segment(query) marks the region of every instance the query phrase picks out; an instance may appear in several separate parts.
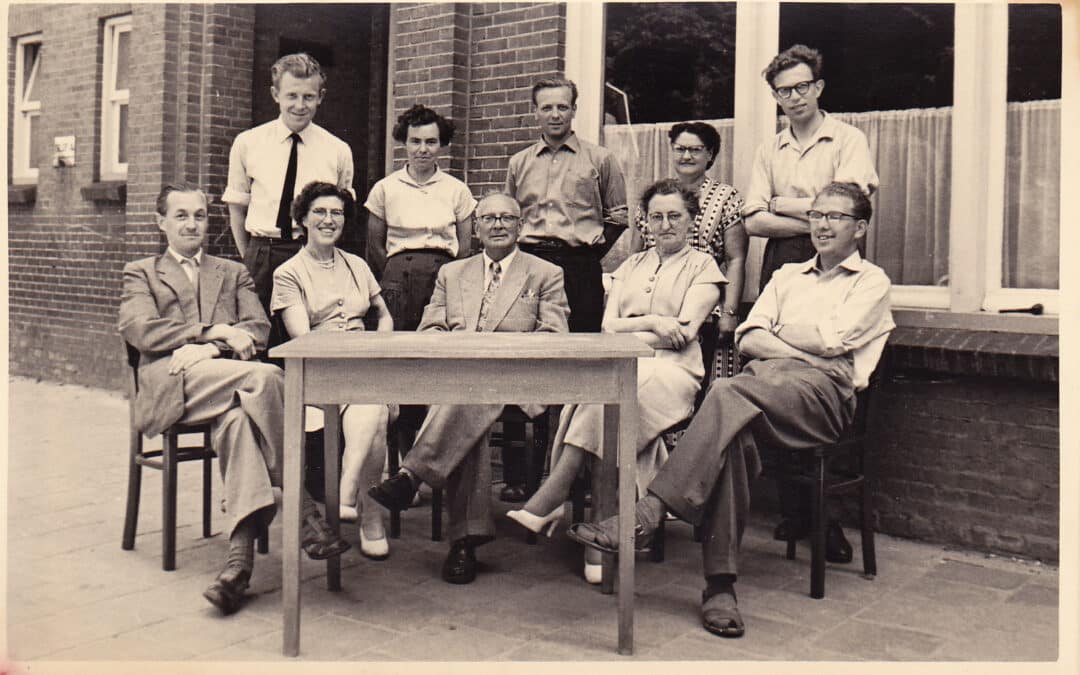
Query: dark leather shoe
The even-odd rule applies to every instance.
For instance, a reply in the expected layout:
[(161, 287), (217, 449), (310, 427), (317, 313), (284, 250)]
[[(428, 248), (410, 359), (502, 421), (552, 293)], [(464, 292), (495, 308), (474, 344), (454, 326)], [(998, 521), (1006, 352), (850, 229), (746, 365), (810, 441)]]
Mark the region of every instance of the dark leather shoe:
[(527, 499), (525, 486), (521, 484), (507, 484), (500, 492), (499, 499), (504, 502), (517, 503), (523, 502)]
[(250, 580), (251, 572), (234, 564), (226, 567), (203, 593), (205, 598), (225, 615), (229, 615), (241, 609)]
[(467, 584), (475, 581), (477, 563), (474, 548), (464, 540), (458, 540), (453, 543), (442, 568), (442, 577), (444, 581), (454, 584)]
[(368, 491), (368, 495), (384, 507), (392, 511), (405, 511), (412, 505), (417, 490), (408, 474), (402, 471), (371, 487)]
[(843, 564), (852, 562), (853, 556), (853, 552), (852, 547), (847, 540), (841, 527), (837, 521), (829, 521), (826, 531), (826, 552), (825, 556), (827, 561), (833, 563)]

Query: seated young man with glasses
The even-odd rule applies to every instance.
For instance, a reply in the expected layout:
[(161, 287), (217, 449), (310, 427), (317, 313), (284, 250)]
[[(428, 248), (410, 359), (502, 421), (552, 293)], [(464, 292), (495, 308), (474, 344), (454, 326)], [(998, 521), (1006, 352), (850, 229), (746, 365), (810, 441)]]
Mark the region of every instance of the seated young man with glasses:
[[(810, 239), (811, 224), (806, 215), (813, 197), (832, 181), (855, 183), (868, 196), (877, 189), (879, 180), (873, 164), (866, 137), (860, 130), (829, 115), (818, 107), (825, 83), (822, 76), (822, 57), (817, 50), (801, 45), (794, 45), (776, 56), (763, 73), (772, 90), (773, 96), (791, 124), (771, 140), (761, 145), (756, 154), (742, 212), (748, 234), (768, 238), (761, 270), (759, 289), (764, 289), (776, 271), (785, 264), (805, 261), (816, 254)], [(809, 533), (810, 491), (780, 482), (778, 488), (782, 518), (773, 535), (778, 540), (801, 539)], [(829, 523), (826, 558), (832, 563), (848, 563), (852, 558), (851, 547), (837, 523)]]
[[(448, 263), (439, 269), (430, 302), (425, 308), (418, 331), (568, 332), (569, 307), (565, 296), (563, 271), (557, 266), (518, 249), (517, 241), (521, 230), (521, 207), (511, 195), (497, 191), (482, 198), (474, 211), (477, 235), (484, 252)], [(403, 460), (400, 472), (368, 490), (369, 496), (390, 510), (407, 510), (421, 482), (446, 490), (451, 548), (442, 568), (442, 578), (449, 583), (464, 584), (474, 581), (477, 568), (475, 548), (494, 539), (494, 526), (490, 511), (491, 461), (486, 435), (505, 407), (500, 404), (480, 405), (431, 405), (414, 445)], [(544, 405), (526, 405), (521, 408), (532, 418), (544, 412)]]
[[(752, 359), (738, 376), (716, 379), (675, 451), (648, 485), (646, 496), (636, 504), (636, 546), (644, 548), (667, 511), (705, 529), (702, 546), (706, 588), (703, 594), (702, 620), (705, 630), (724, 637), (740, 637), (745, 630), (734, 592), (740, 545), (750, 501), (749, 484), (761, 468), (756, 440), (771, 448), (805, 448), (836, 441), (855, 416), (855, 391), (865, 387), (894, 325), (890, 309), (890, 281), (880, 268), (860, 258), (857, 245), (865, 235), (872, 208), (861, 187), (852, 183), (830, 183), (816, 196), (807, 215), (816, 256), (807, 261), (787, 265), (777, 271), (736, 333), (739, 350)], [(594, 524), (574, 524), (569, 535), (583, 544), (605, 552), (616, 552), (618, 541), (617, 517)]]

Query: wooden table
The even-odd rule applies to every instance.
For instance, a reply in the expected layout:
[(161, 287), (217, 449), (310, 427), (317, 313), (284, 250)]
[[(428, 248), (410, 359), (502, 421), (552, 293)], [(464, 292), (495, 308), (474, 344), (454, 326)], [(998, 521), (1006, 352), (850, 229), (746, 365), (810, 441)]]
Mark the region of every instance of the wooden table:
[[(338, 531), (338, 471), (339, 403), (449, 404), (532, 403), (551, 404), (604, 403), (604, 456), (608, 466), (617, 456), (619, 533), (619, 550), (617, 574), (618, 653), (632, 654), (633, 633), (635, 461), (637, 405), (637, 357), (652, 356), (653, 350), (629, 334), (581, 334), (356, 332), (352, 333), (310, 333), (270, 350), (270, 356), (285, 359), (283, 575), (284, 655), (295, 656), (299, 653), (300, 621), (300, 511), (303, 474), (303, 405), (321, 405), (325, 412), (327, 521)], [(327, 561), (327, 583), (330, 590), (341, 590), (339, 556)], [(610, 495), (593, 495), (602, 502), (610, 505)]]

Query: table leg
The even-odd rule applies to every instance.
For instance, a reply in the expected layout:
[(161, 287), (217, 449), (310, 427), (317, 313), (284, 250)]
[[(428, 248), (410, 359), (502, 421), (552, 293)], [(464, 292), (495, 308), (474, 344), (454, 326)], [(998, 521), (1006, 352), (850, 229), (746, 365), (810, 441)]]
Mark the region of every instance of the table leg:
[(620, 367), (619, 387), (621, 392), (619, 416), (622, 422), (619, 426), (618, 477), (619, 548), (618, 569), (618, 653), (626, 655), (633, 654), (633, 619), (635, 579), (634, 574), (634, 537), (636, 490), (636, 442), (638, 413), (637, 394), (637, 359), (627, 359)]
[[(340, 407), (336, 404), (323, 406), (324, 420), (324, 468), (325, 496), (324, 500), (326, 517), (329, 526), (334, 533), (340, 536), (340, 513), (339, 509), (340, 497), (339, 491), (340, 459), (339, 447), (341, 439), (341, 426)], [(341, 555), (326, 559), (327, 573), (327, 589), (333, 591), (342, 591), (341, 578)]]
[[(604, 405), (602, 441), (603, 445), (602, 459), (593, 474), (593, 522), (599, 522), (618, 513), (617, 493), (618, 479), (618, 435), (620, 415), (618, 405)], [(616, 556), (609, 554), (602, 554), (602, 571), (601, 592), (605, 594), (615, 593)]]
[(300, 628), (300, 546), (301, 504), (304, 472), (303, 449), (303, 383), (304, 359), (286, 359), (285, 379), (284, 443), (282, 474), (283, 496), (282, 593), (283, 619), (283, 655), (288, 656), (297, 656), (299, 652)]

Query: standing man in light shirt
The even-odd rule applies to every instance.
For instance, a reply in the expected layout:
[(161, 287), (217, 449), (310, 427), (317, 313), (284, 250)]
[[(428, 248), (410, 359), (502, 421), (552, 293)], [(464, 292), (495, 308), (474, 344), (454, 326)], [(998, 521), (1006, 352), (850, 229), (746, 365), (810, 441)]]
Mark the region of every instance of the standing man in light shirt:
[(835, 119), (819, 108), (819, 100), (825, 85), (822, 75), (822, 57), (818, 51), (803, 45), (795, 45), (775, 56), (763, 73), (779, 106), (790, 122), (790, 126), (759, 147), (754, 160), (749, 186), (745, 193), (743, 212), (747, 234), (769, 238), (764, 255), (759, 288), (764, 288), (776, 270), (786, 263), (806, 261), (816, 254), (809, 237), (810, 225), (806, 216), (814, 196), (831, 181), (856, 183), (869, 196), (877, 189), (879, 181), (865, 135), (855, 127)]
[[(280, 108), (280, 117), (240, 133), (236, 138), (230, 151), (228, 183), (221, 200), (228, 205), (231, 230), (238, 250), (253, 280), (260, 302), (268, 312), (273, 282), (273, 271), (282, 263), (297, 253), (303, 244), (303, 230), (292, 220), (290, 212), (292, 200), (311, 181), (327, 182), (352, 192), (354, 169), (351, 150), (347, 144), (312, 121), (325, 95), (325, 77), (317, 61), (303, 52), (281, 57), (271, 68), (271, 95)], [(270, 347), (278, 342), (272, 334)]]

